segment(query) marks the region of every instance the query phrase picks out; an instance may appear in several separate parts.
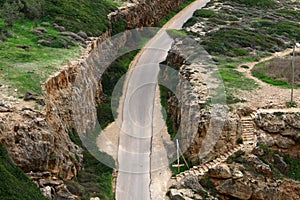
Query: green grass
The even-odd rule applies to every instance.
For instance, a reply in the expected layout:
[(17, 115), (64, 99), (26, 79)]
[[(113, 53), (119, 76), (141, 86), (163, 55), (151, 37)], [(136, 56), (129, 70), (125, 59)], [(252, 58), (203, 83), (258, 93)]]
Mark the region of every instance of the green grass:
[(251, 71), (252, 75), (257, 78), (261, 80), (266, 83), (276, 86), (280, 86), (282, 87), (289, 88), (291, 87), (289, 83), (283, 80), (278, 80), (269, 76), (268, 77), (268, 72), (266, 67), (266, 63), (268, 62), (263, 62), (254, 66), (254, 67)]
[(279, 22), (272, 26), (268, 28), (270, 34), (286, 35), (291, 39), (295, 39), (293, 40), (299, 41), (300, 39), (300, 28), (299, 23), (290, 21), (279, 21)]
[(237, 71), (233, 69), (219, 69), (219, 72), (224, 83), (226, 88), (234, 88), (244, 90), (251, 90), (256, 88), (257, 86), (256, 82), (252, 79), (246, 78), (243, 73)]
[(27, 176), (24, 172), (13, 164), (6, 150), (5, 146), (1, 143), (0, 144), (0, 199), (3, 200), (45, 200), (48, 198), (45, 198), (37, 187)]
[(248, 52), (243, 48), (250, 47), (260, 46), (261, 50), (269, 50), (273, 48), (271, 47), (277, 46), (280, 42), (273, 38), (265, 34), (250, 30), (245, 30), (237, 28), (223, 28), (219, 30), (208, 34), (208, 39), (201, 42), (204, 47), (210, 54), (217, 55), (224, 55), (233, 57), (240, 56), (247, 56)]
[(50, 19), (62, 26), (65, 26), (69, 31), (77, 32), (81, 30), (86, 32), (90, 35), (99, 35), (107, 29), (109, 25), (109, 22), (107, 16), (111, 11), (111, 9), (115, 9), (119, 3), (111, 1), (103, 0), (96, 0), (92, 1), (84, 0), (79, 1), (75, 0), (46, 0), (45, 3), (45, 17)]
[[(30, 32), (34, 25), (33, 20), (18, 20), (13, 28), (14, 36), (12, 37), (6, 37), (4, 42), (0, 43), (0, 72), (1, 70), (0, 78), (0, 82), (10, 84), (13, 88), (17, 88), (22, 93), (31, 90), (41, 95), (41, 89), (40, 84), (46, 80), (50, 74), (54, 73), (59, 65), (77, 57), (80, 55), (80, 48), (76, 45), (71, 45), (67, 48), (56, 48), (43, 46), (39, 47), (37, 41), (43, 37), (48, 38), (50, 37), (58, 40), (61, 39), (68, 41), (67, 37), (60, 36), (57, 31), (50, 27), (45, 27), (47, 31), (43, 36), (38, 36)], [(29, 47), (28, 51), (15, 46), (18, 45), (25, 45)], [(0, 18), (0, 27), (8, 28), (4, 24), (3, 19)]]
[[(272, 0), (232, 0), (232, 1), (242, 4), (249, 6), (261, 7), (266, 8), (272, 8), (276, 6), (277, 6), (278, 3), (276, 1)], [(224, 0), (227, 1), (229, 0)]]
[(300, 15), (299, 11), (293, 10), (283, 9), (281, 9), (276, 12), (279, 13), (285, 16), (287, 16), (287, 15), (291, 17), (292, 18), (300, 20)]

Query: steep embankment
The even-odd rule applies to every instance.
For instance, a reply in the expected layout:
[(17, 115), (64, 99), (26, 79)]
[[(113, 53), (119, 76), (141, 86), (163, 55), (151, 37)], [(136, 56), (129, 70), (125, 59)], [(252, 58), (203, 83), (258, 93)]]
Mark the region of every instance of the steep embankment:
[[(173, 94), (169, 91), (165, 91), (165, 106), (167, 110), (169, 130), (174, 134), (179, 130), (179, 138), (182, 142), (182, 148), (188, 145), (185, 155), (187, 159), (198, 165), (177, 175), (169, 193), (171, 199), (200, 199), (204, 198), (213, 199), (296, 199), (300, 198), (299, 189), (299, 127), (297, 121), (299, 117), (299, 109), (279, 109), (254, 111), (260, 107), (272, 107), (277, 108), (285, 106), (286, 98), (290, 91), (282, 88), (274, 90), (275, 86), (261, 90), (250, 76), (245, 77), (241, 72), (247, 71), (248, 66), (242, 64), (260, 59), (277, 51), (283, 51), (291, 45), (290, 39), (299, 37), (293, 34), (299, 30), (296, 19), (299, 15), (299, 6), (298, 2), (282, 1), (278, 2), (266, 1), (212, 1), (206, 8), (195, 12), (193, 17), (187, 22), (185, 30), (211, 54), (213, 60), (205, 72), (201, 71), (201, 67), (205, 67), (205, 58), (200, 66), (183, 58), (184, 53), (192, 55), (184, 45), (189, 42), (179, 39), (169, 54), (166, 63), (178, 70), (178, 77), (183, 77), (191, 84), (192, 90), (185, 93), (181, 92)], [(212, 101), (216, 93), (210, 86), (212, 80), (206, 75), (213, 67), (217, 67), (224, 84), (227, 103), (228, 113), (224, 118), (216, 117), (216, 123), (209, 123), (215, 112), (210, 112), (214, 103), (224, 103), (224, 101)], [(215, 134), (214, 140), (204, 140), (209, 136), (212, 126)], [(207, 143), (212, 146), (207, 153), (201, 150)], [(270, 93), (276, 99), (269, 104), (267, 100)], [(252, 94), (253, 98), (244, 98), (245, 92)], [(192, 111), (191, 107), (196, 107), (199, 105), (201, 109)], [(184, 88), (180, 81), (176, 88)], [(219, 89), (217, 95), (221, 97), (223, 91)], [(221, 131), (216, 131), (222, 123)], [(288, 25), (291, 29), (282, 28)], [(237, 70), (238, 67), (247, 68)], [(291, 14), (296, 18), (290, 18)], [(188, 116), (192, 113), (193, 118)], [(260, 95), (255, 98), (256, 93)]]
[[(119, 37), (118, 44), (111, 49), (106, 46), (100, 45), (104, 40), (108, 38), (113, 30), (110, 29), (95, 40), (89, 43), (86, 52), (79, 60), (68, 63), (63, 69), (52, 76), (43, 84), (46, 100), (45, 114), (30, 108), (22, 108), (22, 106), (16, 106), (18, 102), (1, 104), (1, 141), (5, 143), (8, 148), (9, 153), (16, 164), (27, 172), (34, 171), (30, 175), (32, 179), (36, 181), (45, 195), (53, 197), (60, 197), (67, 196), (74, 199), (82, 195), (82, 186), (74, 184), (66, 186), (60, 179), (67, 180), (74, 178), (81, 168), (82, 158), (81, 148), (73, 144), (68, 134), (74, 139), (75, 129), (79, 132), (84, 133), (95, 126), (96, 119), (96, 100), (101, 92), (100, 76), (113, 60), (111, 60), (115, 53), (118, 52), (119, 47), (126, 42), (126, 33)], [(132, 4), (119, 9), (110, 15), (112, 29), (119, 19), (126, 19), (126, 25), (122, 28), (127, 28), (140, 27), (144, 25), (152, 25), (173, 8), (183, 2), (179, 0), (177, 1), (151, 1), (149, 4), (141, 3)], [(93, 192), (93, 189), (86, 182), (85, 186)], [(107, 48), (110, 50), (101, 51), (101, 48)], [(97, 170), (95, 167), (95, 174), (100, 173)], [(153, 12), (160, 13), (156, 15), (152, 15)], [(108, 200), (109, 196), (102, 196)], [(83, 175), (82, 181), (86, 180)], [(161, 6), (156, 6), (158, 2)], [(137, 16), (136, 13), (142, 13)], [(101, 55), (100, 52), (106, 52)], [(143, 12), (147, 11), (148, 15)], [(79, 24), (81, 20), (77, 20)]]

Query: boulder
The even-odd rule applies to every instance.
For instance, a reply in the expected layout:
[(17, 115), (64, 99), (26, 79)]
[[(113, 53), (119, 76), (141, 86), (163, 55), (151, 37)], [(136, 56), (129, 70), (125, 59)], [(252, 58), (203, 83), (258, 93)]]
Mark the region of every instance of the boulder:
[(250, 199), (252, 195), (252, 191), (251, 187), (242, 182), (234, 181), (231, 179), (226, 179), (228, 180), (223, 180), (216, 188), (216, 190), (217, 192), (225, 195), (234, 197), (240, 199), (247, 200), (245, 199)]
[(278, 199), (278, 189), (277, 189), (273, 187), (269, 188), (270, 187), (266, 187), (264, 188), (260, 188), (256, 189), (253, 193), (252, 200), (273, 200)]
[(42, 40), (38, 40), (38, 44), (45, 46), (51, 46), (52, 42), (47, 40), (41, 39)]
[(28, 91), (24, 94), (24, 98), (22, 98), (26, 101), (32, 100), (36, 100), (35, 96), (34, 98), (34, 93), (30, 91)]
[(275, 142), (275, 144), (280, 148), (284, 149), (288, 149), (292, 146), (295, 145), (295, 141), (294, 141), (291, 139), (287, 137), (280, 136), (276, 137)]
[(68, 189), (64, 187), (65, 188), (63, 188), (56, 193), (56, 198), (54, 199), (59, 200), (75, 200), (79, 199), (77, 198), (72, 194), (70, 193)]
[(270, 177), (271, 175), (272, 170), (271, 170), (270, 166), (261, 161), (257, 156), (253, 155), (249, 155), (247, 159), (252, 166), (254, 167), (257, 172), (261, 172), (265, 174), (266, 176)]
[(273, 157), (274, 161), (274, 166), (282, 173), (286, 173), (287, 167), (287, 165), (282, 157), (277, 154), (276, 153)]
[(49, 24), (51, 23), (46, 22), (42, 22), (41, 25), (46, 27), (51, 25)]
[(46, 197), (50, 199), (52, 199), (52, 188), (50, 186), (46, 186), (46, 187), (40, 189), (43, 195)]
[(193, 197), (195, 197), (195, 196), (194, 192), (190, 189), (178, 189), (180, 190), (175, 189), (171, 189), (170, 192), (170, 196), (171, 200), (188, 200), (197, 199)]
[(242, 172), (240, 170), (236, 169), (233, 171), (233, 176), (232, 174), (233, 179), (238, 179), (243, 177), (244, 176)]
[(61, 32), (60, 35), (69, 36), (76, 41), (78, 41), (82, 43), (83, 44), (85, 44), (85, 40), (83, 38), (76, 34), (72, 32)]
[(62, 32), (66, 31), (66, 28), (62, 26), (57, 26), (59, 25), (55, 26), (55, 28), (58, 30), (56, 31)]
[(175, 189), (171, 189), (169, 194), (171, 199), (172, 200), (185, 200), (182, 194), (179, 190)]
[(76, 34), (79, 36), (85, 39), (88, 39), (88, 37), (86, 33), (82, 31), (80, 31)]
[(197, 177), (195, 176), (190, 175), (188, 176), (187, 176), (178, 183), (179, 184), (175, 186), (177, 189), (188, 188), (192, 190), (197, 193), (201, 193), (206, 190), (200, 185), (200, 184)]
[(220, 164), (222, 165), (218, 165), (213, 168), (209, 170), (210, 176), (214, 178), (227, 179), (232, 177), (232, 175), (229, 167), (225, 164)]

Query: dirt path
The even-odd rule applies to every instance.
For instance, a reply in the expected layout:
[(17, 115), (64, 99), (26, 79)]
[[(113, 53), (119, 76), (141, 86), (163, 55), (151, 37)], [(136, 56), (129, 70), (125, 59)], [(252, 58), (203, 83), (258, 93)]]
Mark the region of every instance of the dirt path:
[[(257, 89), (250, 91), (239, 91), (235, 94), (240, 98), (244, 98), (247, 102), (239, 103), (235, 106), (239, 107), (246, 106), (251, 107), (255, 109), (262, 108), (286, 108), (286, 101), (290, 101), (291, 95), (291, 89), (274, 86), (266, 83), (252, 76), (251, 71), (256, 64), (270, 60), (276, 57), (282, 57), (287, 55), (291, 53), (293, 49), (287, 49), (281, 52), (277, 52), (270, 56), (263, 58), (257, 62), (251, 62), (240, 64), (237, 71), (242, 72), (246, 78), (250, 78), (256, 81), (259, 86)], [(300, 90), (295, 88), (294, 93), (294, 101), (300, 106)], [(245, 65), (249, 67), (248, 69), (242, 68), (241, 65)]]

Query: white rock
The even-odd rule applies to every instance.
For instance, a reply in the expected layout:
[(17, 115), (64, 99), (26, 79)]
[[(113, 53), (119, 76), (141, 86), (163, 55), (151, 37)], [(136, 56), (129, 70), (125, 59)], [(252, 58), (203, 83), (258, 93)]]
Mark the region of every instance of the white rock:
[(234, 170), (233, 174), (233, 178), (236, 179), (242, 178), (243, 177), (243, 173), (242, 172), (238, 170)]
[(51, 199), (52, 199), (51, 188), (50, 186), (46, 186), (46, 187), (40, 189), (43, 195), (48, 198)]

